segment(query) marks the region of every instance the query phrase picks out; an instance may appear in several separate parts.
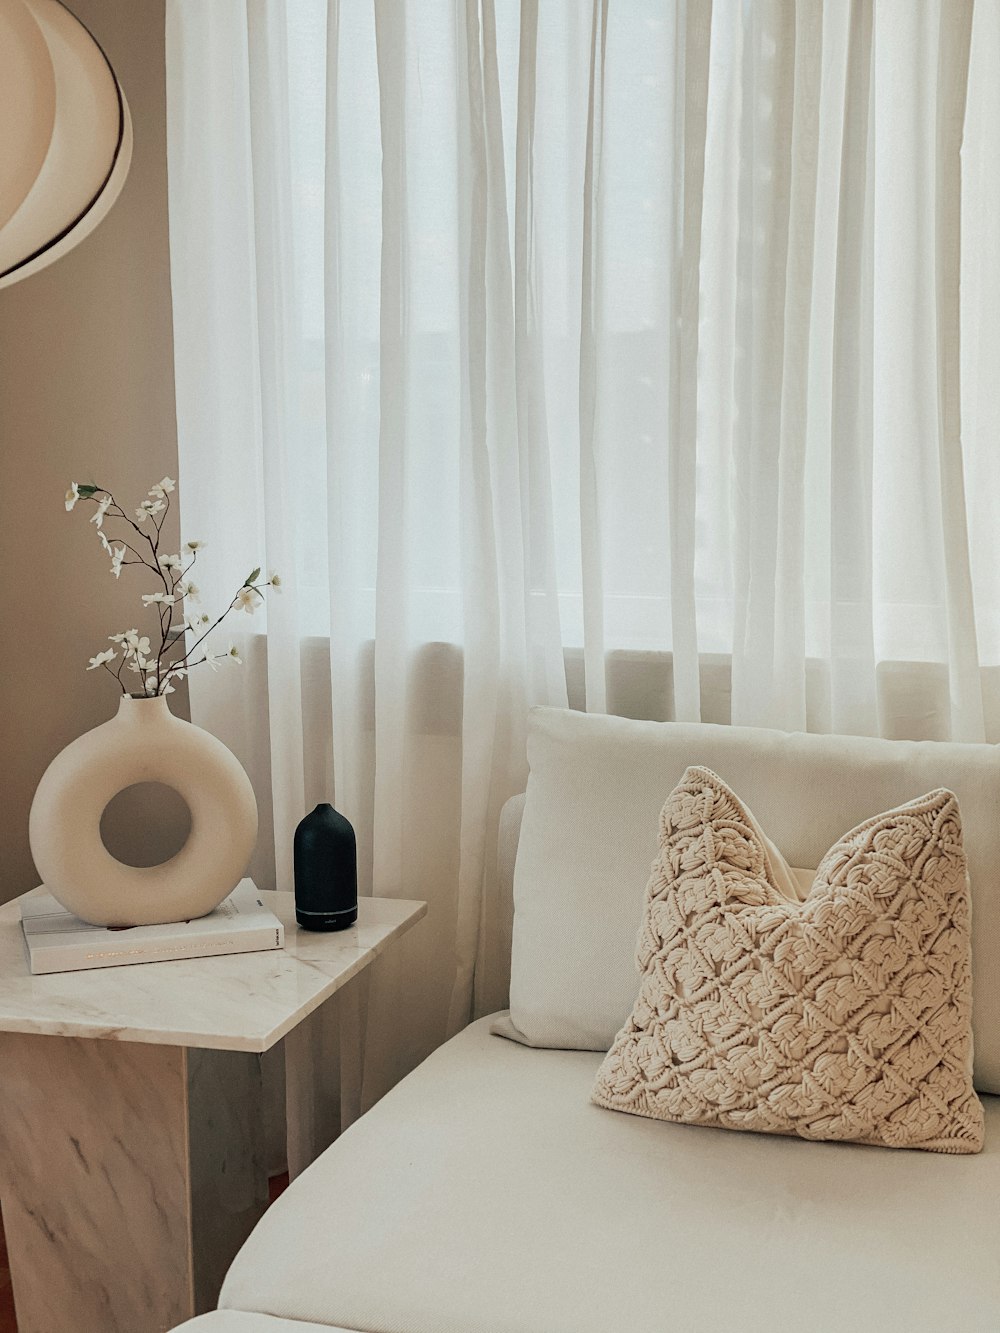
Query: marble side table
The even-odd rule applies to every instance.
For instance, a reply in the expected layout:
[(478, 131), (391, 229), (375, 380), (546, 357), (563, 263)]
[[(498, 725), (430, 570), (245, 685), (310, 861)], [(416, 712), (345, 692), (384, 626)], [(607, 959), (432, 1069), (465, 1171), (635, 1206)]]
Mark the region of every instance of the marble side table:
[[(285, 1039), (289, 1165), (294, 1175), (332, 1138), (329, 1121), (339, 1111), (336, 1053), (324, 1046), (339, 993), (348, 998), (371, 963), (426, 913), (426, 903), (362, 897), (356, 926), (338, 933), (311, 933), (297, 929), (291, 894), (263, 893), (262, 897), (285, 924), (285, 949), (34, 977), (27, 972), (17, 901), (0, 906), (0, 1194), (20, 1333), (159, 1333), (214, 1305), (227, 1266), (267, 1205), (267, 1184), (263, 1145), (262, 1054)], [(347, 1033), (358, 1040), (356, 1005), (345, 1007)]]

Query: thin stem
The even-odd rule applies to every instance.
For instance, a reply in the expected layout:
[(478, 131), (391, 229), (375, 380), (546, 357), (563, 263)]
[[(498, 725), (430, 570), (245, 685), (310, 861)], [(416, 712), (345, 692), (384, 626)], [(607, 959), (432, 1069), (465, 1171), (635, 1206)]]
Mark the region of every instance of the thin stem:
[[(114, 539), (137, 557), (137, 561), (157, 574), (164, 585), (165, 590), (169, 591), (169, 586), (156, 557), (156, 547), (146, 531), (145, 531), (127, 515), (119, 503), (115, 500), (112, 492), (102, 487), (97, 488), (112, 499), (106, 513), (112, 517), (122, 519), (147, 543), (153, 556), (153, 562), (147, 561), (135, 547), (119, 536)], [(100, 504), (95, 495), (80, 498), (92, 500), (95, 504)]]
[[(251, 588), (260, 598), (263, 603), (265, 599), (260, 586), (253, 584), (243, 584), (234, 596), (230, 604), (214, 623), (197, 638), (182, 658), (177, 660), (173, 665), (180, 666), (185, 665), (189, 657), (197, 648), (218, 626), (235, 607), (239, 593), (244, 588)], [(263, 587), (269, 586), (266, 582)]]
[[(150, 537), (149, 532), (130, 519), (109, 489), (100, 486), (99, 491), (111, 498), (106, 512), (118, 511), (113, 516), (123, 519), (149, 545), (152, 560), (148, 561), (128, 542), (122, 544), (137, 557), (137, 561), (157, 574), (167, 595), (174, 596), (175, 581), (159, 563), (159, 546), (161, 529), (169, 511), (169, 492), (163, 494), (164, 508), (158, 524), (154, 515), (150, 520), (155, 531), (155, 537)], [(156, 655), (156, 693), (159, 694), (162, 679), (161, 664), (173, 619), (173, 604), (160, 604), (159, 620), (160, 640)], [(144, 694), (148, 691), (146, 676), (142, 675)]]
[(173, 664), (176, 666), (182, 666), (186, 664), (189, 657), (197, 648), (218, 626), (234, 608), (236, 604), (236, 597), (235, 595), (230, 604), (214, 623), (211, 624), (194, 642), (181, 659), (179, 659)]
[[(79, 498), (92, 500), (97, 506), (104, 504), (104, 515), (124, 521), (149, 549), (151, 559), (147, 560), (136, 546), (120, 537), (113, 539), (136, 559), (121, 561), (119, 567), (141, 565), (157, 575), (167, 596), (175, 599), (177, 586), (195, 564), (197, 550), (187, 566), (165, 569), (160, 562), (159, 552), (162, 530), (168, 516), (171, 502), (169, 492), (164, 490), (158, 497), (164, 503), (159, 515), (147, 514), (152, 535), (147, 527), (142, 527), (128, 515), (111, 490), (95, 483), (90, 494)], [(167, 653), (173, 651), (174, 645), (170, 637), (174, 622), (175, 601), (158, 603), (159, 643), (155, 658), (155, 694), (159, 695), (172, 670), (185, 665), (196, 644), (178, 661), (164, 660)], [(123, 644), (122, 656), (116, 671), (102, 663), (115, 678), (124, 695), (128, 693), (120, 674), (128, 664), (128, 655)], [(140, 668), (137, 654), (132, 654), (144, 697), (148, 698), (150, 667)], [(198, 642), (214, 629), (235, 605), (236, 598)], [(107, 500), (97, 499), (98, 493)]]
[(120, 674), (121, 667), (119, 667), (119, 673), (112, 671), (108, 663), (104, 661), (101, 665), (112, 677), (116, 679), (121, 689), (123, 694), (127, 693), (123, 684), (120, 679)]

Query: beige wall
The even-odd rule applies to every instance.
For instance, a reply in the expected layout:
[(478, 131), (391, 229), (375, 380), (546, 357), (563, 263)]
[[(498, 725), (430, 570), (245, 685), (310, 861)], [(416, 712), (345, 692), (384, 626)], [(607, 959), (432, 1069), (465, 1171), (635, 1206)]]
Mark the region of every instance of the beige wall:
[[(136, 150), (123, 194), (103, 223), (80, 247), (42, 272), (0, 293), (0, 761), (3, 770), (0, 809), (0, 899), (6, 900), (36, 883), (27, 841), (27, 817), (33, 791), (48, 761), (71, 739), (109, 717), (117, 706), (115, 685), (104, 672), (85, 673), (86, 662), (116, 629), (139, 623), (141, 585), (124, 577), (116, 585), (85, 512), (65, 513), (62, 498), (69, 481), (95, 479), (137, 502), (164, 473), (177, 476), (168, 259), (163, 46), (164, 0), (70, 0), (70, 6), (103, 45), (122, 82), (132, 111)], [(126, 821), (135, 841), (157, 836), (148, 804), (132, 810)]]

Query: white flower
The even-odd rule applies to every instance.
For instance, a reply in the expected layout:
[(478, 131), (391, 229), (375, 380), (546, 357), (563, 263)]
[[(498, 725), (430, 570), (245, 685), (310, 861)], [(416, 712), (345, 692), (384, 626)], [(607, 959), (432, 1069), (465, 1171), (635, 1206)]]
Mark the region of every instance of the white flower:
[(210, 616), (206, 613), (202, 613), (201, 615), (197, 617), (195, 623), (202, 625), (208, 624), (210, 620)]
[(108, 649), (99, 653), (94, 657), (90, 659), (89, 664), (86, 670), (93, 670), (115, 659), (116, 655), (115, 649)]
[(213, 671), (217, 671), (221, 663), (228, 661), (232, 661), (238, 664), (242, 664), (243, 659), (241, 657), (239, 651), (235, 645), (231, 645), (227, 651), (219, 653), (212, 653), (206, 649), (204, 661), (210, 666)]
[(98, 528), (98, 533), (102, 546), (106, 553), (113, 555), (113, 549), (102, 529)]
[(209, 652), (206, 648), (205, 660), (213, 671), (217, 671), (221, 663), (228, 661), (232, 655), (238, 663), (241, 661), (235, 648), (233, 647), (229, 651), (218, 653)]
[(184, 544), (186, 550), (192, 553), (199, 552), (205, 549), (206, 543), (203, 541), (195, 539), (197, 540), (190, 540)]
[(284, 585), (282, 577), (277, 572), (272, 570), (268, 576), (268, 584), (276, 593), (281, 593)]
[(105, 515), (112, 502), (112, 498), (110, 494), (105, 493), (99, 502), (94, 514), (91, 517), (90, 522), (95, 523), (99, 530), (102, 528)]
[(124, 632), (108, 636), (110, 641), (118, 644), (122, 644), (127, 636)]
[(80, 498), (78, 487), (78, 483), (73, 482), (65, 494), (65, 508), (67, 512), (71, 511)]
[(148, 655), (150, 651), (150, 639), (146, 636), (140, 636), (134, 628), (125, 633), (125, 641), (128, 650), (138, 655)]
[(112, 550), (112, 555), (111, 572), (116, 579), (120, 577), (121, 570), (127, 548), (124, 546)]
[(183, 567), (182, 557), (179, 555), (164, 555), (158, 557), (158, 564), (163, 570), (180, 569)]
[(135, 511), (136, 517), (139, 522), (143, 522), (147, 517), (156, 515), (163, 511), (166, 507), (164, 502), (159, 499), (153, 500), (147, 499), (142, 501), (140, 505)]
[(254, 589), (247, 586), (242, 586), (238, 591), (234, 600), (234, 605), (236, 609), (242, 609), (248, 614), (253, 614), (257, 607), (259, 595)]
[(175, 597), (165, 592), (158, 592), (151, 594), (146, 594), (142, 595), (142, 601), (147, 606), (155, 604), (173, 605), (177, 601)]
[(200, 589), (197, 584), (190, 580), (182, 580), (175, 585), (175, 595), (186, 598), (193, 602), (198, 602), (200, 597)]
[(175, 481), (165, 476), (160, 482), (155, 484), (150, 490), (148, 494), (162, 499), (166, 493), (173, 492), (175, 488)]

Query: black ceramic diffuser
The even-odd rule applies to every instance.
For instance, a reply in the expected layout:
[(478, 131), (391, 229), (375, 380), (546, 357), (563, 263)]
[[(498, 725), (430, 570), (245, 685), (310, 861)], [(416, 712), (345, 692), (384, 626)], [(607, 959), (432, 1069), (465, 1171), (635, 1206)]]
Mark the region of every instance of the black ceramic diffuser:
[(358, 912), (356, 839), (352, 824), (328, 803), (321, 803), (299, 823), (294, 836), (294, 888), (297, 923), (304, 928), (321, 931), (345, 929), (356, 922)]

